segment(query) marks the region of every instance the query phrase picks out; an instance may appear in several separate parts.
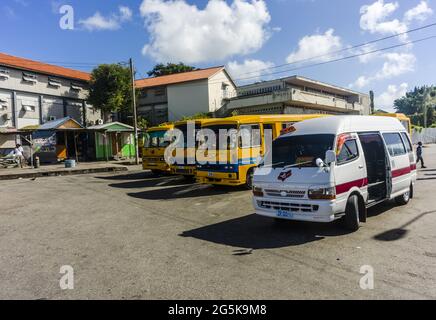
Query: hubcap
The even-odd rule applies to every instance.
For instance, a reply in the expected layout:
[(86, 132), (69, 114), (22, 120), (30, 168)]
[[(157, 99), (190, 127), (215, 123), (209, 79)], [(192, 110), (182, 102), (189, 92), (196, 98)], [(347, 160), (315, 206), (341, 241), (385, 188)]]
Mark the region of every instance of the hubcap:
[(404, 194), (403, 197), (405, 201), (408, 201), (410, 197), (410, 192), (408, 192)]

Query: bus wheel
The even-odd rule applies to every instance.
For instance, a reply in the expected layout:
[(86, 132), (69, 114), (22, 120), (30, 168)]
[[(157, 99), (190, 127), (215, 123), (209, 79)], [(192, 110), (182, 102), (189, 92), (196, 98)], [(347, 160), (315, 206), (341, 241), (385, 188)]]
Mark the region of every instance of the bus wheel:
[(162, 172), (159, 170), (151, 170), (152, 175), (156, 177), (160, 176)]
[(410, 200), (413, 195), (413, 186), (411, 185), (408, 192), (407, 192), (400, 196), (396, 198), (395, 199), (396, 204), (402, 206), (402, 205), (406, 205), (408, 204)]
[(253, 181), (254, 171), (255, 170), (251, 169), (247, 172), (246, 179), (246, 188), (250, 190), (253, 188)]
[(353, 231), (357, 231), (359, 228), (359, 200), (357, 195), (351, 195), (347, 202), (345, 215), (343, 219), (344, 225), (347, 230)]

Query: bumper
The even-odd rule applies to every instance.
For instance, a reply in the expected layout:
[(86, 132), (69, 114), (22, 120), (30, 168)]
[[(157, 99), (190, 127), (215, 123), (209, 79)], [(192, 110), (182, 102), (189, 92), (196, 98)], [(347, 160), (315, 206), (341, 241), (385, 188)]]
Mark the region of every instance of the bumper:
[(164, 162), (148, 162), (147, 159), (143, 159), (143, 170), (154, 170), (167, 172), (170, 171), (170, 167)]
[(215, 172), (197, 171), (197, 182), (203, 184), (223, 185), (230, 186), (236, 186), (245, 184), (246, 182), (238, 179), (238, 175), (239, 174), (230, 172), (226, 173), (222, 172)]
[(262, 198), (254, 197), (253, 202), (256, 214), (267, 217), (280, 219), (300, 221), (317, 222), (328, 223), (336, 220), (342, 216), (339, 211), (335, 202), (329, 201), (292, 200), (289, 199), (285, 200), (277, 198), (263, 197)]

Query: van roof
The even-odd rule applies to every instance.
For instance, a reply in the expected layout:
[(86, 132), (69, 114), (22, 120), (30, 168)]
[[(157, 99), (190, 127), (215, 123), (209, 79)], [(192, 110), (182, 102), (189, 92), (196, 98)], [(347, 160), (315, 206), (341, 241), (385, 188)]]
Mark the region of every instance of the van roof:
[(398, 119), (390, 117), (370, 116), (362, 116), (357, 115), (353, 116), (334, 116), (323, 118), (312, 119), (297, 123), (294, 126), (296, 130), (295, 132), (283, 135), (282, 137), (293, 135), (320, 134), (332, 134), (337, 135), (342, 133), (361, 132), (395, 131), (407, 131)]

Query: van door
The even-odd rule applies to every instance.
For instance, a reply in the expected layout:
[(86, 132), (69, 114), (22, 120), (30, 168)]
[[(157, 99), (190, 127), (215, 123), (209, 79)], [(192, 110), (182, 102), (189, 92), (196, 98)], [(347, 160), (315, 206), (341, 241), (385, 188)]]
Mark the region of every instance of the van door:
[(368, 188), (368, 193), (369, 195), (368, 200), (372, 202), (377, 202), (390, 197), (391, 187), (391, 179), (390, 162), (385, 145), (380, 133), (374, 132), (376, 133), (359, 133), (359, 139), (365, 155), (365, 160), (367, 172)]
[(357, 135), (351, 134), (343, 134), (338, 136), (337, 147), (337, 158), (335, 171), (336, 185), (336, 190), (338, 202), (344, 203), (348, 198), (349, 191), (355, 187), (359, 188), (362, 195), (366, 200), (367, 196), (367, 177), (366, 168), (364, 160), (364, 156), (362, 152), (357, 139)]
[(399, 195), (399, 194), (407, 192), (410, 185), (410, 180), (411, 168), (410, 164), (409, 157), (406, 151), (406, 148), (399, 132), (392, 133), (383, 133), (382, 135), (386, 145), (389, 154), (391, 174), (392, 178), (392, 187), (391, 198)]

